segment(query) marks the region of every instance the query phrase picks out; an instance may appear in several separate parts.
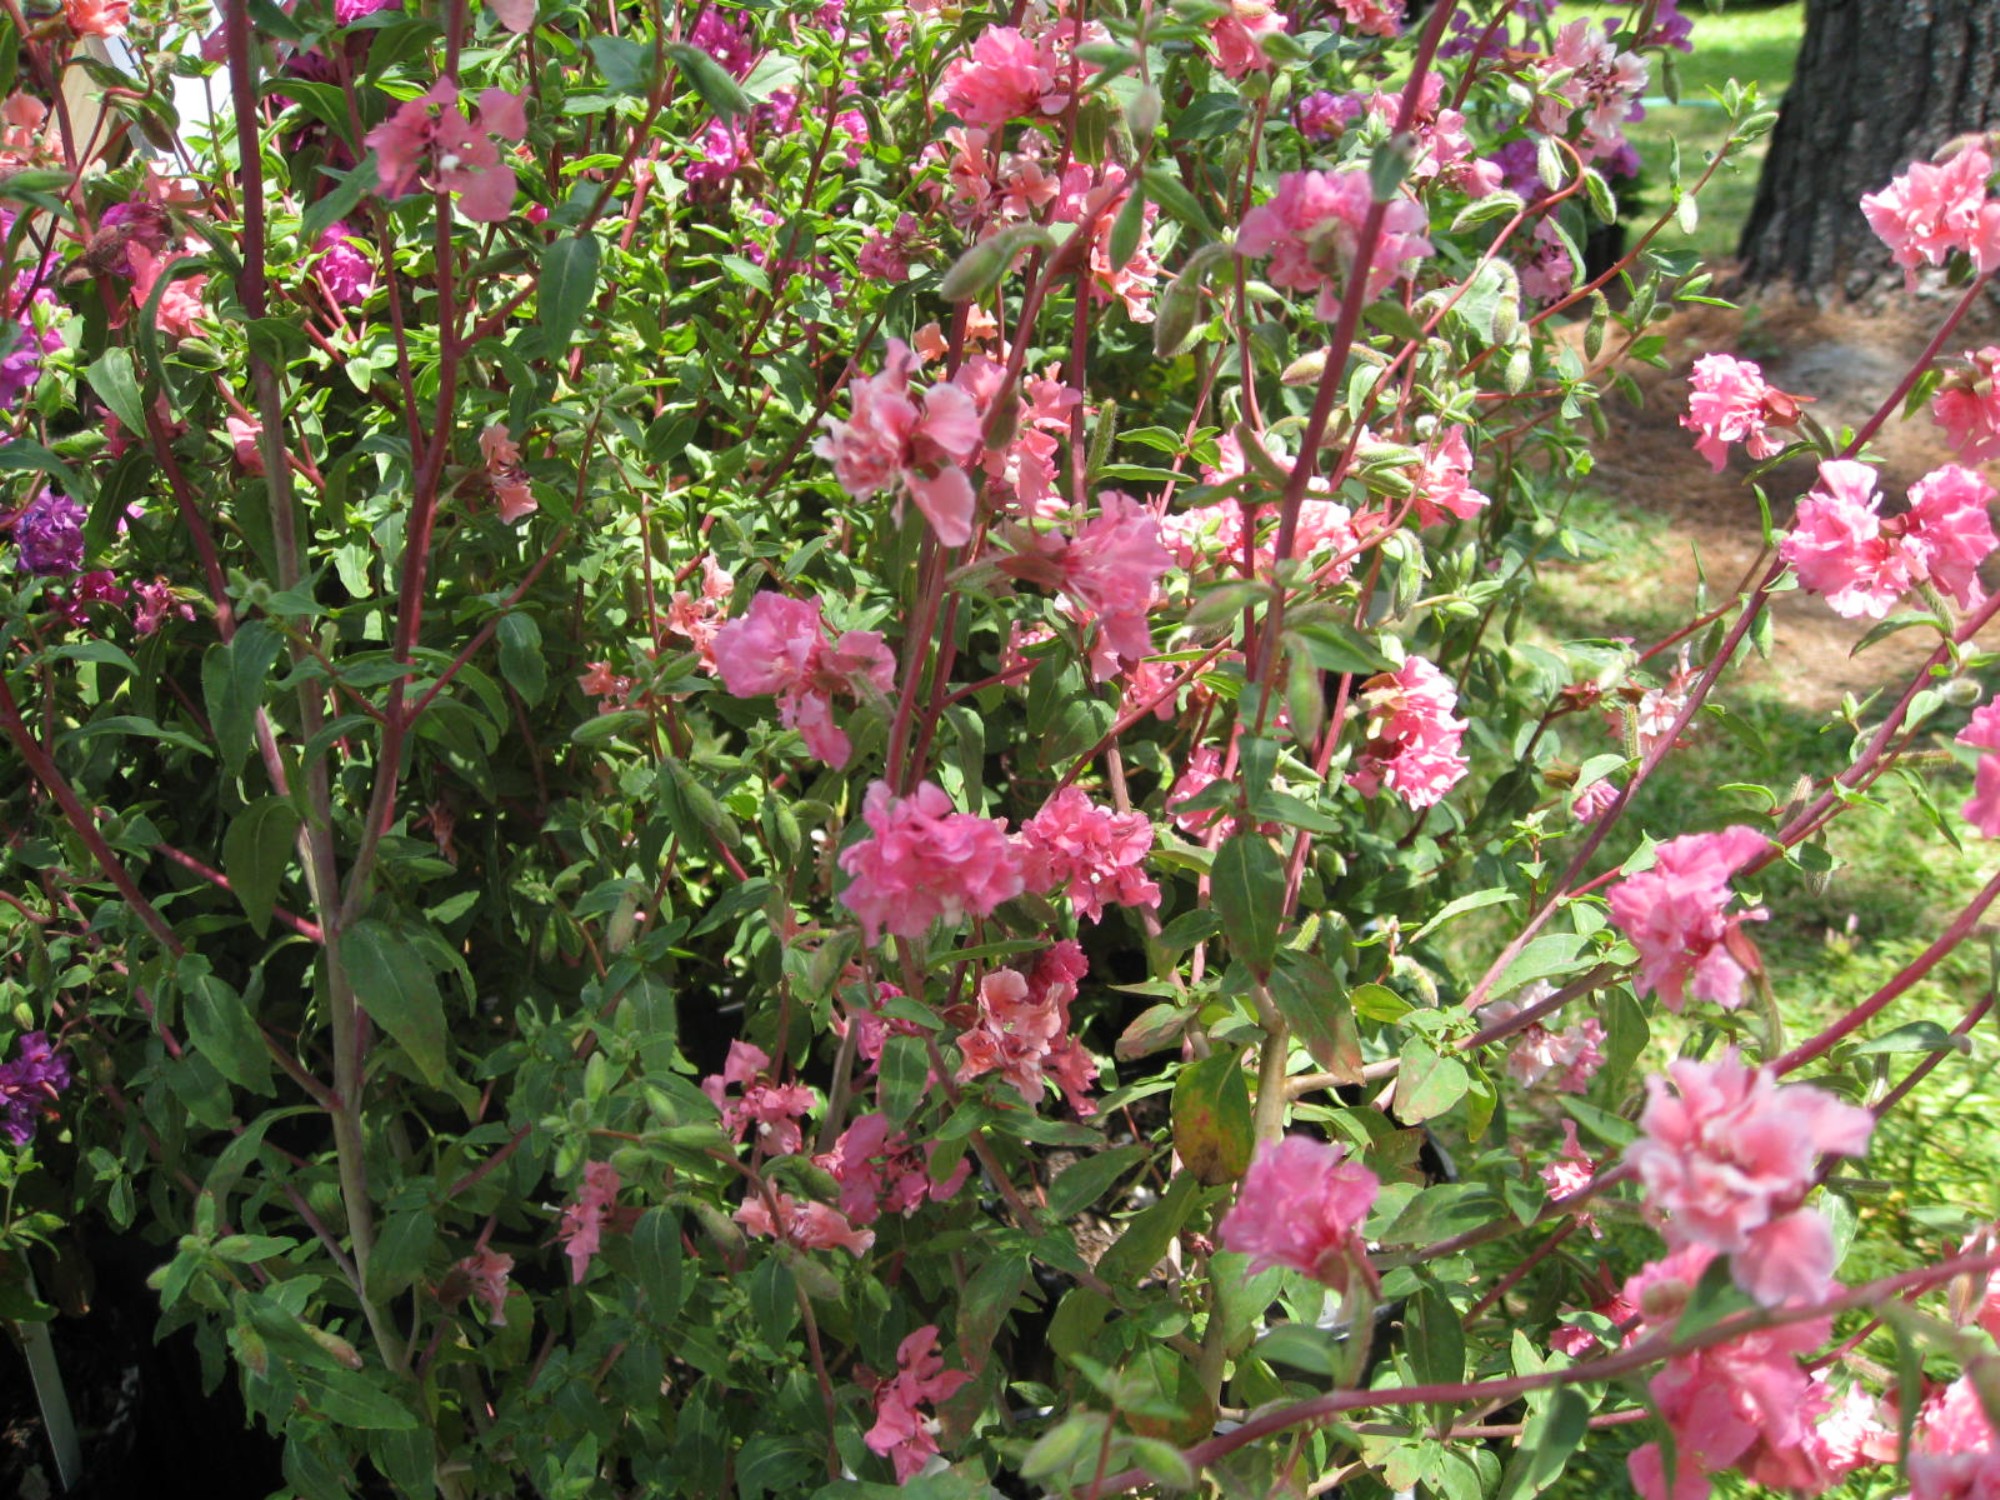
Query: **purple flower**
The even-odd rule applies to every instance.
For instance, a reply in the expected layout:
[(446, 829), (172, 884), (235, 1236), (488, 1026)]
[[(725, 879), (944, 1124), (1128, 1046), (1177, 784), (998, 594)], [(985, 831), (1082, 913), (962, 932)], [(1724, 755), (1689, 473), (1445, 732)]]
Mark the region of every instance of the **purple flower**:
[(371, 294), (375, 286), (374, 265), (344, 222), (337, 221), (323, 232), (316, 245), (321, 255), (318, 270), (327, 290), (341, 305), (357, 306)]
[(14, 520), (14, 537), (21, 570), (37, 575), (67, 577), (81, 570), (84, 557), (84, 508), (69, 498), (44, 489)]
[(1336, 95), (1324, 89), (1308, 94), (1297, 106), (1296, 115), (1297, 129), (1311, 140), (1326, 140), (1339, 134), (1365, 111), (1365, 103), (1358, 94)]
[(759, 55), (746, 30), (727, 20), (712, 6), (703, 12), (688, 39), (690, 44), (706, 52), (719, 64), (739, 80), (747, 76)]
[(0, 1066), (0, 1131), (16, 1146), (25, 1146), (33, 1136), (40, 1111), (72, 1082), (68, 1060), (54, 1053), (44, 1032), (30, 1032), (19, 1038), (19, 1057), (13, 1062)]

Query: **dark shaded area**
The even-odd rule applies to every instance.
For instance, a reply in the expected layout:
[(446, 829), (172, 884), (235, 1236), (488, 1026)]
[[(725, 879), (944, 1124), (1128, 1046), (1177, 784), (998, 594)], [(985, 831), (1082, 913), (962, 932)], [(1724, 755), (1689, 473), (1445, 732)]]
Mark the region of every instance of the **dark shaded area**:
[(1887, 249), (1876, 239), (1858, 207), (1861, 196), (1879, 189), (1913, 160), (1928, 156), (1954, 137), (2000, 121), (2000, 0), (1807, 0), (1804, 40), (1739, 246), (1743, 279), (1753, 285), (1788, 282), (1858, 296), (1893, 273)]

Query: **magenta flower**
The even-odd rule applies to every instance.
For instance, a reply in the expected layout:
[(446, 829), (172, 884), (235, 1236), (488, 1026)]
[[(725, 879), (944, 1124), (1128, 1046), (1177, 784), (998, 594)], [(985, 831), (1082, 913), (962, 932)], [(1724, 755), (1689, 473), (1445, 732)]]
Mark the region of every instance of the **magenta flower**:
[(1374, 1282), (1359, 1230), (1381, 1187), (1373, 1171), (1345, 1159), (1345, 1145), (1330, 1145), (1302, 1135), (1287, 1135), (1278, 1141), (1261, 1143), (1241, 1184), (1236, 1203), (1218, 1224), (1218, 1241), (1223, 1249), (1248, 1254), (1250, 1275), (1279, 1266), (1296, 1270), (1343, 1292), (1352, 1274)]
[(1891, 251), (1893, 262), (1904, 270), (1907, 285), (1913, 287), (1919, 265), (1941, 266), (1954, 250), (1973, 251), (1989, 243), (1995, 226), (1987, 221), (2000, 216), (2000, 206), (1987, 204), (1987, 182), (1992, 170), (1991, 160), (1984, 148), (1973, 144), (1942, 164), (1916, 162), (1881, 191), (1863, 196), (1860, 206), (1872, 229)]
[[(1680, 418), (1680, 426), (1700, 434), (1694, 446), (1718, 474), (1725, 468), (1728, 444), (1744, 442), (1753, 461), (1768, 458), (1782, 450), (1783, 440), (1769, 436), (1767, 428), (1774, 419), (1774, 395), (1784, 404), (1795, 400), (1767, 385), (1757, 364), (1721, 354), (1708, 354), (1696, 361), (1688, 379), (1692, 389), (1687, 413)], [(1789, 416), (1793, 411), (1780, 405), (1775, 414)]]
[(1150, 820), (1138, 813), (1120, 815), (1094, 804), (1082, 790), (1072, 785), (1059, 790), (1022, 828), (1019, 841), (1024, 879), (1032, 890), (1047, 891), (1067, 882), (1072, 908), (1077, 915), (1098, 923), (1106, 903), (1157, 910), (1161, 894), (1158, 886), (1144, 872), (1143, 863), (1155, 840)]
[(1079, 944), (1064, 939), (1042, 954), (1029, 972), (1001, 968), (987, 973), (980, 983), (977, 1021), (957, 1038), (963, 1060), (956, 1076), (961, 1083), (996, 1071), (1030, 1105), (1040, 1105), (1052, 1083), (1080, 1116), (1087, 1117), (1096, 1111), (1087, 1094), (1097, 1075), (1096, 1064), (1070, 1034), (1070, 1005), (1088, 968)]
[[(811, 1111), (815, 1102), (811, 1089), (801, 1084), (779, 1085), (773, 1081), (770, 1056), (753, 1045), (738, 1039), (731, 1042), (723, 1073), (702, 1078), (700, 1087), (721, 1112), (724, 1129), (738, 1142), (753, 1128), (757, 1146), (769, 1155), (793, 1155), (802, 1148), (802, 1134), (797, 1121)], [(730, 1087), (742, 1090), (736, 1099), (726, 1097)]]
[(818, 599), (803, 601), (768, 591), (754, 595), (747, 613), (717, 630), (712, 638), (716, 667), (728, 691), (737, 698), (770, 695), (777, 699), (782, 725), (801, 730), (810, 754), (838, 770), (845, 765), (852, 748), (848, 736), (832, 720), (835, 697), (859, 698), (886, 695), (894, 685), (895, 660), (880, 635), (872, 631), (847, 631), (834, 641), (827, 640)]
[(84, 508), (69, 497), (45, 489), (18, 514), (12, 524), (19, 569), (30, 574), (52, 577), (66, 577), (81, 571), (85, 550), (84, 524), (87, 518)]
[(16, 1060), (0, 1066), (0, 1133), (16, 1147), (26, 1146), (33, 1136), (40, 1118), (50, 1110), (60, 1093), (70, 1085), (71, 1073), (67, 1059), (54, 1051), (45, 1033), (38, 1031), (20, 1035)]
[[(1320, 292), (1315, 313), (1324, 320), (1335, 317), (1339, 303), (1338, 283), (1352, 274), (1359, 234), (1373, 202), (1367, 170), (1356, 168), (1335, 172), (1308, 171), (1283, 174), (1273, 199), (1245, 214), (1234, 245), (1238, 254), (1251, 258), (1271, 257), (1266, 277), (1275, 287)], [(1411, 275), (1433, 249), (1425, 236), (1429, 218), (1421, 204), (1401, 195), (1387, 206), (1380, 235), (1366, 273), (1365, 297), (1378, 299), (1395, 280)]]
[(1347, 782), (1370, 798), (1389, 788), (1414, 810), (1438, 803), (1466, 773), (1468, 763), (1459, 751), (1467, 721), (1452, 716), (1458, 698), (1454, 687), (1430, 661), (1412, 656), (1397, 670), (1367, 679), (1360, 696), (1367, 710), (1366, 737)]
[(970, 1372), (945, 1369), (937, 1347), (939, 1329), (927, 1324), (908, 1335), (897, 1348), (898, 1374), (880, 1383), (875, 1392), (876, 1422), (863, 1438), (870, 1450), (893, 1461), (898, 1485), (905, 1484), (920, 1473), (939, 1451), (936, 1441), (937, 1421), (919, 1409), (945, 1402), (973, 1378)]
[(1643, 1182), (1648, 1211), (1664, 1220), (1663, 1231), (1671, 1247), (1698, 1245), (1732, 1257), (1731, 1272), (1736, 1284), (1766, 1306), (1817, 1300), (1827, 1293), (1834, 1272), (1832, 1232), (1823, 1216), (1803, 1206), (1822, 1155), (1859, 1156), (1865, 1152), (1875, 1121), (1871, 1113), (1810, 1085), (1779, 1085), (1770, 1068), (1749, 1068), (1731, 1047), (1712, 1063), (1683, 1059), (1670, 1065), (1668, 1079), (1655, 1074), (1647, 1080), (1649, 1101), (1640, 1121), (1643, 1136), (1626, 1149), (1624, 1158)]
[(621, 1185), (619, 1172), (608, 1163), (593, 1161), (585, 1165), (583, 1186), (576, 1202), (564, 1208), (557, 1233), (571, 1262), (573, 1284), (581, 1284), (587, 1274), (591, 1260), (600, 1248), (602, 1232), (616, 1212), (616, 1199)]
[(879, 941), (883, 931), (909, 938), (921, 937), (935, 921), (956, 922), (967, 913), (983, 917), (1025, 889), (1019, 856), (1007, 835), (1005, 821), (956, 812), (946, 794), (932, 782), (922, 782), (910, 797), (896, 797), (886, 782), (876, 780), (865, 795), (863, 818), (873, 834), (841, 852), (838, 864), (853, 877), (839, 898), (860, 917), (869, 944)]
[(1729, 878), (1769, 848), (1769, 841), (1754, 829), (1738, 826), (1716, 833), (1686, 835), (1657, 845), (1653, 868), (1625, 878), (1610, 889), (1608, 900), (1613, 920), (1638, 949), (1641, 964), (1634, 988), (1641, 997), (1657, 993), (1670, 1010), (1679, 1013), (1689, 993), (1733, 1010), (1741, 1004), (1745, 968), (1731, 951), (1731, 942), (1743, 920), (1762, 920), (1762, 909), (1724, 916), (1733, 895)]
[(851, 415), (844, 421), (825, 416), (826, 436), (815, 441), (814, 452), (833, 463), (837, 481), (848, 494), (860, 500), (884, 491), (910, 495), (945, 546), (960, 546), (971, 540), (975, 497), (964, 469), (980, 448), (980, 417), (972, 397), (957, 383), (938, 383), (913, 398), (909, 384), (918, 362), (901, 340), (890, 339), (884, 367), (878, 375), (850, 381)]
[(323, 232), (316, 244), (319, 254), (318, 273), (328, 293), (344, 308), (357, 308), (373, 292), (376, 282), (374, 264), (359, 240), (344, 222), (336, 222)]

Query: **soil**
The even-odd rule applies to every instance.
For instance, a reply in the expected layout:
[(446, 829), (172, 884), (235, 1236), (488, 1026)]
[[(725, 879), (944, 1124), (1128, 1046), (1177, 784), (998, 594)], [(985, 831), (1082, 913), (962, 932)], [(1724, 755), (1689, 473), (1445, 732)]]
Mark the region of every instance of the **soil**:
[[(1706, 571), (1711, 605), (1767, 566), (1759, 508), (1746, 477), (1754, 466), (1737, 448), (1719, 475), (1692, 448), (1692, 434), (1678, 424), (1686, 408), (1688, 368), (1702, 353), (1729, 353), (1758, 362), (1771, 385), (1813, 400), (1807, 411), (1828, 431), (1861, 426), (1888, 397), (1953, 305), (1938, 295), (1892, 296), (1877, 306), (1826, 306), (1774, 292), (1734, 309), (1698, 307), (1679, 312), (1656, 329), (1666, 337), (1666, 370), (1638, 367), (1632, 373), (1646, 400), (1638, 409), (1614, 396), (1605, 402), (1612, 433), (1598, 448), (1593, 485), (1621, 503), (1668, 520), (1668, 542), (1651, 562), (1648, 606), (1693, 617), (1702, 571)], [(1875, 621), (1841, 619), (1818, 597), (1791, 591), (1774, 599), (1775, 644), (1772, 663), (1746, 660), (1739, 682), (1761, 685), (1797, 708), (1817, 713), (1909, 675), (1934, 648), (1935, 637), (1917, 629), (1887, 637), (1858, 659), (1852, 651)], [(1882, 488), (1894, 510), (1908, 484), (1954, 457), (1941, 432), (1922, 412), (1908, 422), (1893, 417), (1870, 446), (1882, 462)], [(1795, 459), (1762, 478), (1778, 527), (1814, 478), (1813, 464)], [(2000, 341), (2000, 308), (1989, 299), (1963, 322), (1943, 351), (1947, 364), (1965, 350)], [(1981, 644), (2000, 646), (2000, 627), (1988, 627)], [(2000, 572), (1989, 571), (1987, 587), (2000, 585)], [(2000, 486), (2000, 468), (1986, 476)]]

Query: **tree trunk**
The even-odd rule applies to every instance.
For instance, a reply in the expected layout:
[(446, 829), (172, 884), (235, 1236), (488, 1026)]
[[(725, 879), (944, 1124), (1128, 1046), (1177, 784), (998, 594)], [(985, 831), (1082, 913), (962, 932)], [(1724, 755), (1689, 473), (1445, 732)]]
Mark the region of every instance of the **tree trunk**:
[(1861, 196), (1884, 186), (1913, 160), (1928, 156), (1954, 137), (2000, 123), (2000, 0), (1807, 0), (1805, 33), (1790, 90), (1785, 97), (1739, 248), (1745, 281), (1759, 285), (1784, 280), (1858, 295), (1891, 270), (1888, 252), (1870, 231), (1858, 207)]

